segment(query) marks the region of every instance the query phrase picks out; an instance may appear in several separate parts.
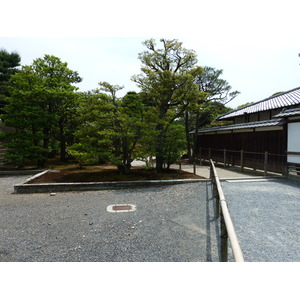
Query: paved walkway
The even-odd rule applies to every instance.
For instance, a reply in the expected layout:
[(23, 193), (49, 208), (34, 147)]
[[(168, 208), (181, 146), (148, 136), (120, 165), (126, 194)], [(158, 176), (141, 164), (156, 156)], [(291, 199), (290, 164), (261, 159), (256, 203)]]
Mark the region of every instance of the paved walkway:
[[(233, 169), (231, 169), (216, 167), (216, 170), (220, 179), (240, 178), (249, 178), (254, 176), (246, 173), (243, 173)], [(208, 166), (196, 166), (196, 174), (205, 178), (209, 179), (210, 177), (210, 167)], [(193, 165), (182, 165), (182, 170), (193, 173), (194, 169)], [(178, 166), (174, 166), (174, 168), (178, 168)]]
[[(217, 172), (220, 179), (241, 178), (249, 178), (255, 176), (250, 174), (240, 172), (237, 168), (228, 168), (216, 167)], [(205, 178), (209, 179), (210, 173), (210, 167), (208, 166), (201, 166), (197, 165), (196, 168), (196, 174)], [(182, 164), (181, 169), (185, 171), (193, 173), (194, 171), (194, 166), (191, 164)], [(139, 161), (135, 161), (131, 164), (134, 166), (143, 166), (146, 164), (143, 162)], [(171, 168), (178, 169), (179, 165), (175, 164), (177, 165), (171, 165)], [(258, 177), (256, 174), (256, 178)]]

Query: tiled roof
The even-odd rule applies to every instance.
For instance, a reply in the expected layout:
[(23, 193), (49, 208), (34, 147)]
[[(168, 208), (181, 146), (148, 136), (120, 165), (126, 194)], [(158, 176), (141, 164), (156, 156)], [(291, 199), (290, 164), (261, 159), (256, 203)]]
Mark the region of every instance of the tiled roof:
[(237, 116), (265, 111), (273, 109), (288, 107), (300, 104), (300, 87), (288, 91), (280, 94), (278, 94), (270, 97), (236, 110), (230, 112), (220, 116), (216, 119), (223, 120), (230, 119)]
[[(203, 128), (198, 131), (198, 133), (214, 132), (219, 131), (239, 130), (243, 129), (247, 129), (263, 127), (281, 126), (285, 123), (284, 119), (271, 119), (273, 120), (269, 120), (254, 122), (245, 123), (228, 125), (224, 126), (205, 128)], [(195, 131), (192, 131), (191, 134), (195, 133)]]
[(297, 108), (293, 109), (287, 109), (282, 111), (278, 114), (274, 116), (275, 118), (280, 117), (298, 116), (300, 115), (300, 108)]

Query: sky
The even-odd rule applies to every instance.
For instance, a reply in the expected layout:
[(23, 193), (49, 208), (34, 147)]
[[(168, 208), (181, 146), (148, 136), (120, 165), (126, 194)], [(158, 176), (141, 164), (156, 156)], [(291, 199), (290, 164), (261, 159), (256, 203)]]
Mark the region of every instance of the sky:
[[(138, 91), (136, 84), (130, 80), (132, 76), (140, 73), (140, 61), (137, 54), (147, 49), (141, 43), (150, 38), (156, 39), (158, 43), (160, 38), (178, 39), (185, 48), (195, 50), (198, 58), (198, 65), (212, 67), (223, 70), (222, 78), (241, 94), (227, 105), (233, 108), (248, 102), (255, 102), (266, 98), (277, 92), (289, 90), (300, 86), (300, 56), (300, 31), (297, 2), (292, 0), (282, 1), (240, 1), (230, 0), (226, 1), (214, 0), (208, 2), (187, 0), (184, 4), (180, 2), (156, 1), (146, 2), (144, 9), (139, 1), (112, 1), (108, 4), (95, 4), (95, 1), (87, 0), (84, 6), (75, 1), (53, 1), (51, 5), (42, 8), (39, 1), (18, 2), (18, 12), (14, 18), (23, 21), (8, 27), (9, 17), (0, 18), (3, 25), (0, 30), (0, 47), (9, 51), (16, 51), (21, 55), (21, 65), (31, 64), (34, 59), (50, 54), (59, 57), (74, 71), (78, 71), (83, 80), (78, 86), (82, 92), (97, 88), (99, 82), (103, 81), (124, 86), (123, 90), (118, 93), (121, 97), (127, 92), (133, 90)], [(12, 1), (6, 5), (8, 10), (13, 10), (17, 1)]]
[[(248, 102), (255, 102), (266, 98), (279, 91), (286, 91), (300, 86), (300, 35), (299, 0), (250, 0), (187, 0), (183, 1), (157, 0), (98, 1), (90, 0), (80, 1), (54, 0), (50, 1), (32, 0), (12, 0), (1, 3), (0, 31), (0, 47), (9, 51), (17, 51), (21, 57), (23, 65), (31, 64), (34, 59), (42, 57), (46, 54), (55, 55), (68, 64), (69, 68), (79, 73), (83, 80), (78, 86), (83, 91), (97, 88), (98, 82), (105, 81), (115, 85), (124, 85), (123, 93), (138, 89), (130, 79), (132, 75), (140, 74), (140, 62), (137, 55), (145, 49), (142, 42), (150, 38), (178, 39), (185, 48), (195, 50), (198, 57), (198, 65), (212, 67), (223, 70), (223, 79), (227, 80), (234, 90), (240, 91), (240, 95), (227, 105), (233, 108)], [(214, 287), (213, 280), (205, 281), (205, 287), (201, 286), (201, 294), (206, 287), (217, 296), (222, 296), (221, 292), (230, 286), (233, 277), (240, 288), (246, 290), (249, 298), (287, 297), (287, 291), (292, 294), (295, 290), (290, 283), (287, 290), (282, 282), (282, 277), (278, 275), (278, 266), (271, 264), (273, 268), (269, 273), (265, 265), (255, 266), (255, 276), (248, 277), (248, 268), (238, 268), (239, 276), (235, 276), (235, 269), (228, 266), (221, 270), (213, 267), (194, 265), (181, 265), (180, 272), (185, 274), (197, 271), (197, 282), (192, 277), (187, 285), (178, 280), (178, 267), (169, 273), (160, 267), (158, 274), (160, 281), (155, 283), (160, 287), (172, 285), (172, 289), (168, 289), (162, 294), (155, 288), (149, 290), (140, 273), (153, 265), (136, 265), (134, 273), (128, 272), (136, 286), (144, 287), (150, 300), (165, 294), (166, 298), (193, 298), (193, 293), (199, 293), (198, 283), (208, 278), (216, 278), (217, 273), (224, 281), (224, 289), (220, 287), (220, 294)], [(108, 280), (104, 281), (116, 294), (123, 297), (110, 283), (117, 281), (116, 273), (110, 273), (111, 268), (105, 268)], [(120, 291), (129, 290), (119, 280)], [(130, 294), (130, 299), (139, 299), (140, 294)], [(79, 276), (75, 267), (69, 276)], [(290, 263), (286, 273), (292, 274), (293, 267)], [(224, 271), (229, 272), (230, 276), (222, 276)], [(165, 274), (173, 280), (165, 281)], [(249, 290), (249, 280), (252, 287), (259, 287)], [(13, 283), (16, 273), (11, 273)], [(79, 285), (78, 277), (74, 277), (75, 282)], [(285, 264), (280, 264), (280, 269), (285, 268)], [(82, 295), (87, 296), (87, 288)], [(73, 285), (74, 295), (77, 290)], [(122, 274), (127, 274), (127, 268)], [(24, 289), (31, 287), (23, 285)], [(178, 290), (182, 285), (184, 290)]]

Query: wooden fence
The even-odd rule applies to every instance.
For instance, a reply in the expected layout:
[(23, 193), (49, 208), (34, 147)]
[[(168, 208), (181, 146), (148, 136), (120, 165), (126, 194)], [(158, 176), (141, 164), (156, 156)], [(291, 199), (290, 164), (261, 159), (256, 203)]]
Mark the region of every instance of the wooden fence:
[(249, 168), (255, 170), (262, 170), (266, 176), (268, 172), (280, 173), (286, 176), (287, 172), (287, 155), (276, 154), (272, 153), (264, 152), (252, 152), (241, 150), (240, 151), (223, 149), (200, 148), (197, 156), (197, 160), (199, 160), (200, 164), (204, 161), (210, 162), (208, 161), (211, 159), (216, 163), (220, 163), (225, 166), (223, 167), (234, 166), (240, 167), (243, 172), (245, 168)]

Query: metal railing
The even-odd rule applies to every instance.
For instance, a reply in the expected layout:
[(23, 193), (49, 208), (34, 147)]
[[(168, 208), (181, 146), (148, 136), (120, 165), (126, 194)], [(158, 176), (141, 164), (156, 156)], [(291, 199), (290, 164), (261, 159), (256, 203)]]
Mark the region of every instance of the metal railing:
[(243, 254), (238, 241), (232, 221), (229, 212), (227, 204), (220, 182), (216, 169), (212, 160), (210, 160), (210, 178), (213, 185), (213, 197), (216, 198), (216, 217), (219, 218), (220, 216), (221, 236), (221, 262), (228, 262), (228, 237), (231, 245), (232, 252), (235, 262), (244, 262)]

